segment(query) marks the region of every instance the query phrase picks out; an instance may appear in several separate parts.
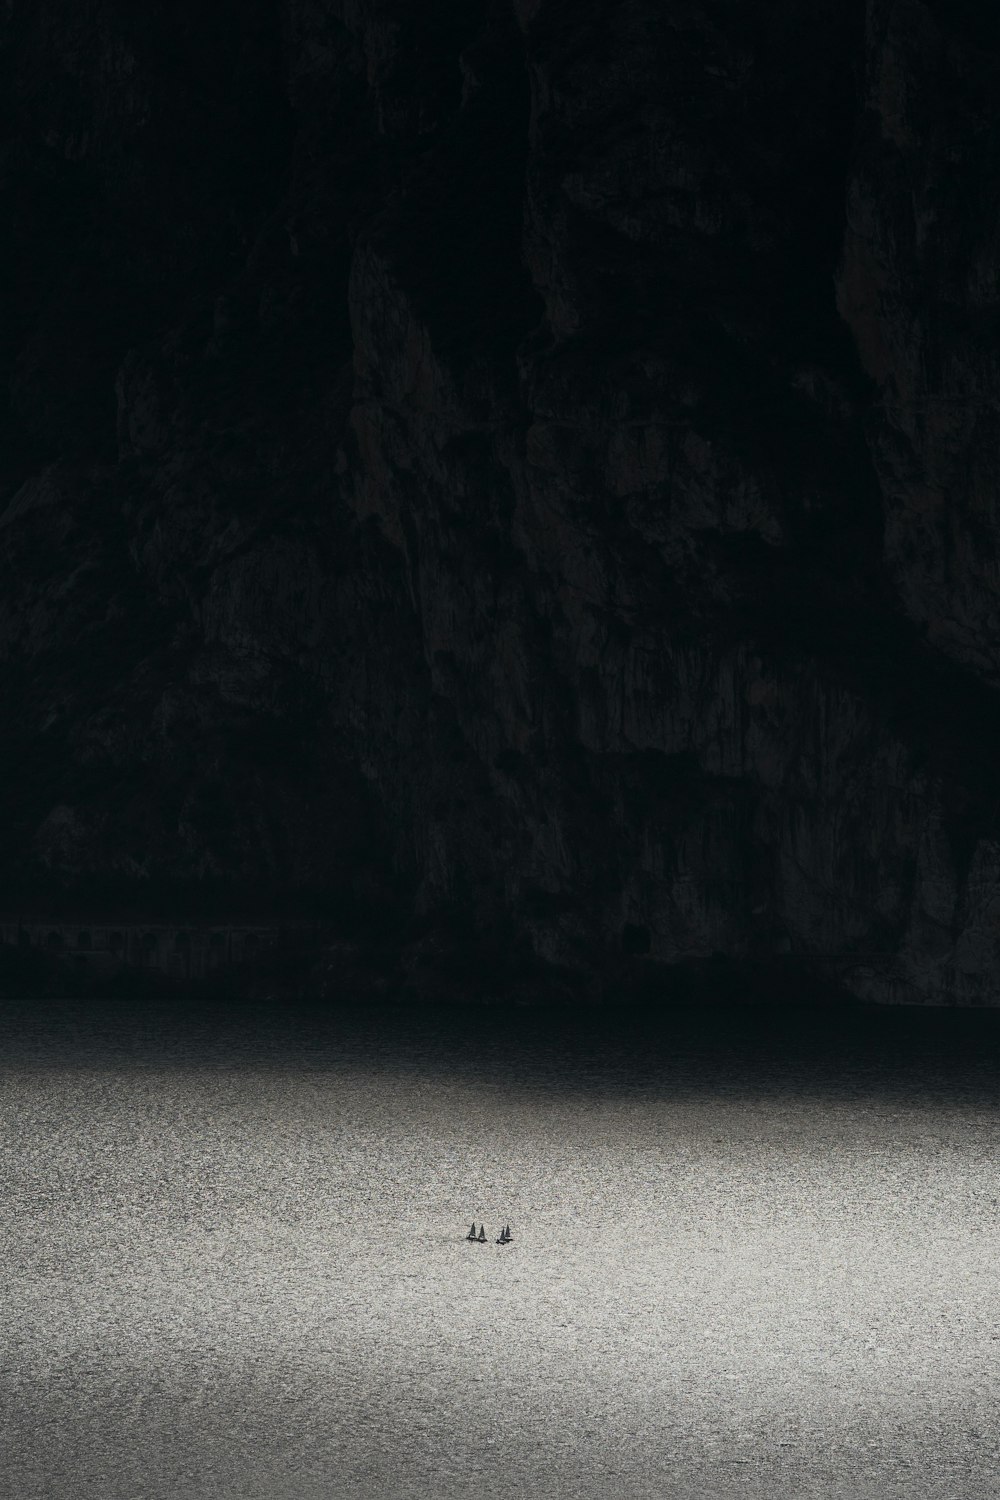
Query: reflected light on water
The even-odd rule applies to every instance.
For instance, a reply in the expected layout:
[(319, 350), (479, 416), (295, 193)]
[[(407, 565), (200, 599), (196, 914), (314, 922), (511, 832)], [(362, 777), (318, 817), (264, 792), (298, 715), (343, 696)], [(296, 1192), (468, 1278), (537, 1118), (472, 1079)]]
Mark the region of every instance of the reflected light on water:
[[(995, 1409), (999, 1340), (994, 1018), (830, 1018), (815, 1024), (794, 1016), (676, 1017), (671, 1024), (395, 1013), (233, 1017), (84, 1009), (67, 1004), (44, 1013), (9, 1006), (0, 1029), (0, 1251), (5, 1272), (0, 1490), (21, 1497), (283, 1497), (456, 1496), (485, 1483), (519, 1496), (949, 1496), (990, 1492), (997, 1453)], [(486, 1222), (489, 1244), (465, 1243), (471, 1221)], [(514, 1244), (492, 1243), (509, 1219)]]

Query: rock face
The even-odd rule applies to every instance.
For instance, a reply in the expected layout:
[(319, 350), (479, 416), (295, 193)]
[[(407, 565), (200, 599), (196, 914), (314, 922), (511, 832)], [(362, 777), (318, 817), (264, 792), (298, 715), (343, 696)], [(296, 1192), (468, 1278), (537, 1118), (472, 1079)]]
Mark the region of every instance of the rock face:
[(86, 899), (153, 914), (169, 906), (322, 915), (344, 929), (394, 920), (409, 986), (433, 990), (443, 974), (491, 975), (501, 987), (542, 966), (591, 997), (669, 987), (692, 964), (794, 974), (805, 996), (824, 974), (847, 996), (884, 1001), (993, 1004), (1000, 957), (1000, 233), (993, 210), (1000, 173), (999, 28), (965, 0), (783, 0), (749, 9), (735, 0), (462, 0), (220, 0), (209, 6), (162, 0), (8, 0), (0, 19), (4, 133), (0, 185), (9, 252), (0, 469), (0, 626), (5, 902), (47, 910)]

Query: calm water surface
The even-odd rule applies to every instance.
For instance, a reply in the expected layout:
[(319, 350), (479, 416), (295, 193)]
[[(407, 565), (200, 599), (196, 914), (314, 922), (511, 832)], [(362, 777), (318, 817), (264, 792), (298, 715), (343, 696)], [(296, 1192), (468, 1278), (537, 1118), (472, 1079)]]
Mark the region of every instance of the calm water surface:
[[(949, 1500), (1000, 1493), (999, 1015), (852, 1011), (807, 1020), (795, 1012), (681, 1013), (663, 1024), (454, 1011), (221, 1014), (48, 1002), (0, 1007), (0, 1494), (26, 1500), (451, 1498), (493, 1489), (511, 1497), (889, 1497)], [(488, 1246), (463, 1241), (471, 1220), (487, 1222)], [(508, 1219), (515, 1243), (491, 1243)]]

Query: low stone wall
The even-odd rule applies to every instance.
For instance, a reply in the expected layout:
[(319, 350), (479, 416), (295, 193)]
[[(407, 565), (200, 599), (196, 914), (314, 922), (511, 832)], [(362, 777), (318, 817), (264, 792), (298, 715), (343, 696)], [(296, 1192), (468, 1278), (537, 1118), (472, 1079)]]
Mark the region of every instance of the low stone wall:
[(77, 923), (0, 918), (0, 943), (37, 949), (89, 970), (111, 972), (125, 965), (153, 969), (177, 978), (198, 978), (233, 964), (251, 961), (290, 936), (286, 927), (249, 924), (223, 924), (215, 925), (145, 922)]

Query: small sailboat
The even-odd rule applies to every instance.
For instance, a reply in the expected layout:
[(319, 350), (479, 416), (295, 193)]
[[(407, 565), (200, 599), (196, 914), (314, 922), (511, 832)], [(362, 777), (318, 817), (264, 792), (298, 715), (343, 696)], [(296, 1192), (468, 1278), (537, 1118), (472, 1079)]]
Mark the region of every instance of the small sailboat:
[(507, 1223), (503, 1232), (506, 1242), (510, 1242), (512, 1239), (512, 1235), (509, 1223)]
[(474, 1221), (473, 1222), (469, 1232), (465, 1238), (469, 1241), (474, 1241), (477, 1239), (476, 1228)]
[(477, 1238), (479, 1243), (486, 1243), (485, 1226), (481, 1225), (479, 1234)]

